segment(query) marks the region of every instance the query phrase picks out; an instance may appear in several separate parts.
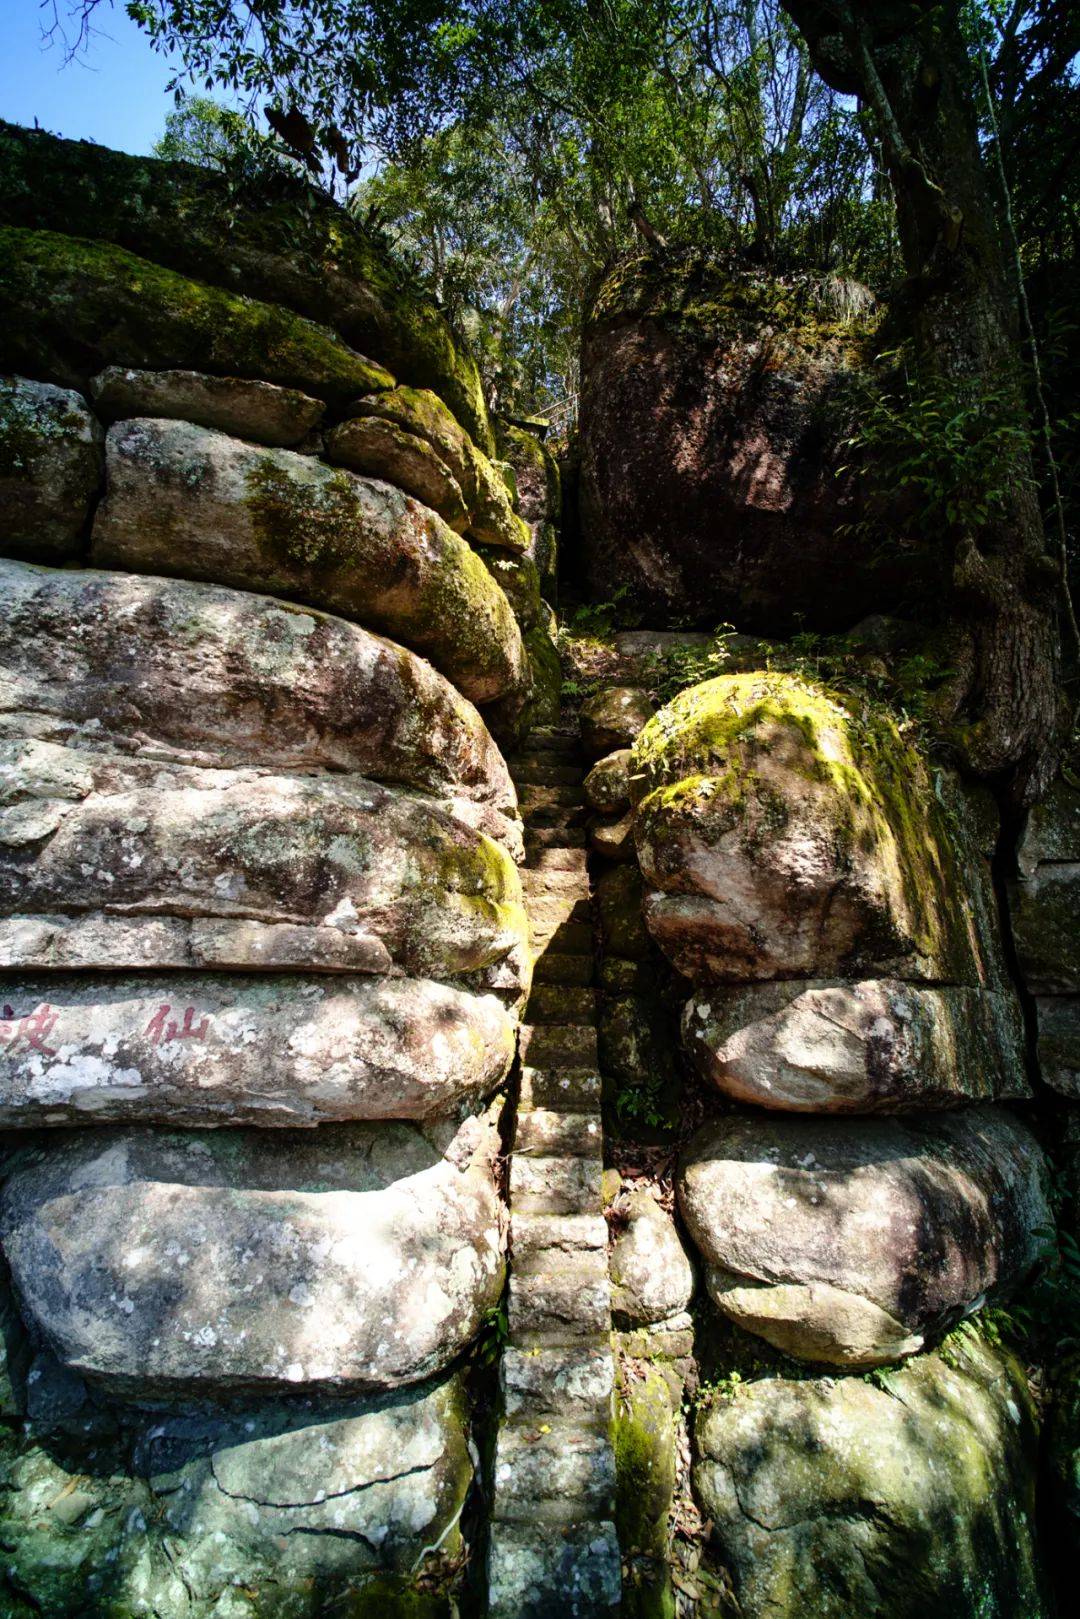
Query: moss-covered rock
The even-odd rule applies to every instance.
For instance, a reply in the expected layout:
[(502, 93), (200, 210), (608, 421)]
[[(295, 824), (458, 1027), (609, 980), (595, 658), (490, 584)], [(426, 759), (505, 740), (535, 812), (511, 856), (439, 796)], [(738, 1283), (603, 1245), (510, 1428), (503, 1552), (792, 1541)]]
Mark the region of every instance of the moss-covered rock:
[(0, 378), (0, 549), (5, 555), (45, 562), (62, 562), (77, 556), (87, 543), (89, 516), (104, 480), (103, 432), (79, 393), (14, 376)]
[(633, 961), (646, 961), (650, 953), (650, 939), (642, 915), (643, 888), (640, 873), (631, 865), (619, 865), (601, 872), (595, 883), (595, 896), (603, 955)]
[[(524, 552), (528, 549), (529, 529), (514, 509), (514, 491), (497, 465), (479, 449), (438, 396), (433, 391), (402, 386), (355, 401), (352, 410), (359, 416), (381, 419), (426, 442), (451, 472), (463, 494), (469, 513), (467, 528), (471, 538), (511, 551)], [(344, 423), (338, 439), (345, 443), (351, 427)]]
[(195, 578), (291, 597), (353, 618), (425, 654), (470, 699), (481, 704), (528, 690), (528, 671), (521, 635), (505, 596), (475, 553), (434, 512), (381, 481), (367, 479), (292, 451), (264, 449), (184, 423), (138, 420), (113, 426), (107, 436), (108, 493), (95, 518), (91, 556), (96, 565)]
[(19, 370), (78, 385), (103, 368), (112, 364), (157, 370), (177, 367), (269, 381), (341, 404), (357, 392), (393, 387), (392, 375), (350, 349), (329, 330), (285, 308), (191, 279), (110, 244), (51, 232), (0, 228), (0, 305), (5, 363)]
[(583, 790), (586, 801), (592, 808), (604, 814), (620, 814), (630, 807), (629, 771), (631, 758), (630, 748), (618, 749), (602, 758), (590, 770), (583, 784)]
[(558, 531), (561, 521), (561, 483), (558, 463), (539, 437), (519, 426), (500, 423), (497, 427), (497, 439), (500, 453), (514, 470), (518, 494), (518, 511), (529, 527), (531, 535), (529, 554), (537, 566), (544, 598), (552, 602), (557, 601)]
[(988, 869), (959, 819), (947, 811), (935, 776), (885, 715), (788, 674), (725, 675), (684, 691), (646, 726), (634, 747), (631, 776), (645, 792), (635, 819), (636, 846), (649, 890), (645, 910), (650, 931), (680, 970), (695, 981), (843, 975), (889, 977), (997, 987), (1003, 976)]
[[(541, 603), (539, 578), (535, 564), (529, 556), (474, 542), (473, 547), (505, 594), (523, 631), (530, 631), (541, 623)], [(545, 628), (541, 632), (545, 645), (555, 650)], [(545, 654), (547, 665), (551, 666), (550, 656)]]
[(927, 1355), (873, 1382), (853, 1377), (799, 1381), (768, 1378), (715, 1393), (699, 1412), (695, 1427), (694, 1491), (711, 1522), (715, 1551), (733, 1578), (740, 1612), (747, 1619), (1003, 1619), (1042, 1619), (1048, 1611), (1041, 1586), (1035, 1539), (1035, 1468), (1037, 1437), (1033, 1406), (1020, 1364), (978, 1343), (967, 1343), (947, 1354)]
[[(347, 212), (304, 180), (277, 164), (242, 179), (205, 168), (147, 159), (4, 124), (0, 126), (0, 220), (16, 225), (92, 237), (118, 246), (199, 279), (287, 307), (333, 328), (353, 347), (375, 358), (412, 385), (435, 389), (486, 453), (495, 451), (477, 366), (433, 304), (422, 298)], [(160, 363), (185, 364), (175, 355)]]
[(635, 687), (611, 686), (588, 698), (581, 708), (581, 728), (583, 744), (587, 753), (595, 757), (632, 745), (643, 728), (655, 711), (651, 700), (643, 689)]
[(614, 1436), (616, 1471), (616, 1524), (621, 1552), (627, 1569), (622, 1612), (636, 1619), (658, 1619), (674, 1610), (666, 1563), (670, 1536), (669, 1519), (676, 1482), (676, 1422), (670, 1391), (664, 1377), (650, 1365), (634, 1369), (641, 1375), (629, 1375), (623, 1368), (617, 1385)]
[(396, 485), (437, 512), (450, 527), (461, 533), (468, 525), (468, 510), (459, 484), (450, 469), (426, 440), (390, 421), (377, 416), (350, 418), (331, 431), (326, 437), (326, 456), (329, 461), (366, 475), (383, 479)]

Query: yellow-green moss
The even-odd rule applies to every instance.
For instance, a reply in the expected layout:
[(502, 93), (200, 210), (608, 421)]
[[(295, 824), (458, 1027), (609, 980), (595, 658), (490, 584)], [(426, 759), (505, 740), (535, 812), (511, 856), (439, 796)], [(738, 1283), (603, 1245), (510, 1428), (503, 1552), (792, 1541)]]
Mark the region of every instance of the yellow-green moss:
[(0, 311), (12, 363), (66, 373), (89, 372), (107, 363), (152, 368), (180, 367), (261, 379), (295, 387), (330, 401), (394, 386), (390, 374), (347, 348), (327, 330), (285, 308), (244, 297), (192, 280), (112, 245), (49, 232), (0, 228)]

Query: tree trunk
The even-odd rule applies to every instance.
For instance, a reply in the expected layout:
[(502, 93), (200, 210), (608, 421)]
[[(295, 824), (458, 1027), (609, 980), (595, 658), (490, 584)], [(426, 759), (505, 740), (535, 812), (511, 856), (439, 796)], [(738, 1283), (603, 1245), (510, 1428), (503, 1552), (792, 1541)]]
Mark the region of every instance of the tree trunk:
[[(858, 95), (873, 113), (893, 187), (906, 278), (899, 311), (921, 367), (963, 384), (974, 382), (1013, 397), (1017, 418), (1027, 418), (1021, 354), (989, 184), (981, 159), (973, 97), (974, 77), (960, 28), (958, 4), (914, 0), (783, 0), (823, 79), (841, 92)], [(953, 614), (964, 651), (954, 686), (956, 737), (968, 765), (977, 774), (995, 780), (1018, 808), (1039, 797), (1053, 773), (1056, 761), (1058, 640), (1056, 602), (1059, 570), (1046, 554), (1030, 456), (1020, 457), (1005, 508), (976, 533), (953, 532)]]

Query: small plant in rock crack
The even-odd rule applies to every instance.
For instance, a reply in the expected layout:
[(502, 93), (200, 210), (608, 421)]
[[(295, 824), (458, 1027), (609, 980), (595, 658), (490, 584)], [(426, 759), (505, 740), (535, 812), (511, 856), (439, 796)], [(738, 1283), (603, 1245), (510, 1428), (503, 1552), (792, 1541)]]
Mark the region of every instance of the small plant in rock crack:
[(620, 1122), (636, 1122), (660, 1129), (666, 1121), (659, 1105), (661, 1086), (659, 1081), (620, 1086), (615, 1101), (615, 1110)]
[(505, 1298), (497, 1304), (489, 1308), (482, 1317), (476, 1343), (476, 1358), (482, 1366), (491, 1366), (498, 1360), (509, 1337), (509, 1324)]
[(1006, 1311), (997, 1311), (997, 1319), (1015, 1336), (1050, 1353), (1059, 1354), (1080, 1348), (1080, 1245), (1069, 1231), (1056, 1226), (1039, 1226), (1035, 1231), (1040, 1246), (1038, 1266), (1028, 1287)]

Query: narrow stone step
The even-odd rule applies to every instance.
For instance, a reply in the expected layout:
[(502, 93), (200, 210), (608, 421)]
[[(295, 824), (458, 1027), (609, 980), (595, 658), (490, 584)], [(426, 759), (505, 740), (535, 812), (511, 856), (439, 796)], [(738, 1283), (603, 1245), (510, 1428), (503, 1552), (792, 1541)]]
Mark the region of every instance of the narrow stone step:
[(587, 852), (585, 848), (571, 845), (552, 844), (526, 849), (525, 870), (546, 873), (561, 871), (583, 873), (587, 871)]
[(556, 1109), (580, 1113), (600, 1111), (603, 1084), (595, 1067), (561, 1067), (547, 1068), (524, 1066), (521, 1073), (520, 1106), (522, 1110), (531, 1108)]
[(578, 1023), (586, 1024), (594, 1020), (596, 1011), (595, 993), (592, 989), (562, 984), (540, 984), (534, 985), (529, 998), (526, 1015), (530, 1024)]
[(584, 777), (584, 765), (566, 760), (557, 755), (544, 754), (519, 756), (507, 760), (514, 781), (519, 787), (524, 784), (547, 785), (570, 785), (579, 787)]
[(544, 785), (525, 782), (519, 785), (518, 792), (519, 808), (526, 819), (532, 818), (536, 811), (548, 808), (566, 809), (582, 807), (582, 796), (580, 786), (564, 784)]
[(614, 1523), (609, 1520), (567, 1527), (557, 1532), (541, 1524), (495, 1523), (491, 1535), (488, 1560), (489, 1619), (607, 1619), (618, 1612), (621, 1596), (621, 1559)]
[(547, 907), (539, 918), (530, 915), (531, 928), (534, 952), (539, 954), (551, 946), (559, 953), (579, 954), (589, 947), (592, 939), (592, 928), (591, 921), (578, 920), (572, 913), (568, 916), (561, 915), (555, 907)]
[(570, 954), (562, 951), (549, 950), (539, 957), (535, 965), (533, 981), (534, 987), (540, 985), (570, 985), (585, 986), (592, 984), (595, 974), (594, 960), (591, 954), (587, 955)]
[(510, 1167), (511, 1220), (517, 1214), (551, 1214), (596, 1215), (602, 1213), (600, 1174), (594, 1162), (574, 1156), (523, 1156), (513, 1155)]
[(518, 1417), (503, 1424), (497, 1440), (494, 1471), (496, 1488), (499, 1492), (498, 1515), (500, 1523), (578, 1523), (586, 1515), (604, 1519), (614, 1510), (614, 1452), (608, 1437), (569, 1421), (546, 1421), (536, 1424)]
[(599, 1164), (602, 1159), (603, 1141), (600, 1117), (595, 1113), (570, 1113), (535, 1108), (519, 1114), (513, 1152), (532, 1156), (557, 1154), (592, 1159)]
[(568, 713), (565, 718), (553, 725), (532, 728), (528, 735), (529, 750), (562, 746), (581, 747), (580, 724), (576, 715)]
[(501, 1366), (501, 1384), (506, 1415), (512, 1418), (524, 1414), (526, 1418), (553, 1413), (562, 1417), (578, 1416), (585, 1422), (606, 1422), (612, 1417), (614, 1378), (613, 1358), (607, 1349), (588, 1346), (558, 1346), (523, 1349), (508, 1345), (503, 1354)]
[[(521, 1348), (538, 1344), (567, 1344), (584, 1341), (602, 1343), (610, 1332), (611, 1296), (606, 1254), (597, 1255), (587, 1252), (563, 1261), (564, 1269), (534, 1271), (518, 1267), (511, 1272), (508, 1297), (508, 1318), (510, 1339)], [(603, 1275), (582, 1274), (586, 1260), (600, 1261)]]
[(534, 849), (546, 847), (571, 848), (585, 848), (588, 839), (583, 817), (579, 824), (542, 826), (531, 824), (525, 828), (524, 843), (527, 861)]
[(588, 901), (590, 890), (588, 872), (580, 869), (548, 868), (537, 869), (526, 865), (521, 872), (522, 887), (528, 899), (570, 895)]
[(608, 1245), (607, 1222), (602, 1214), (575, 1215), (516, 1213), (511, 1220), (512, 1250), (515, 1264), (533, 1259), (542, 1252), (559, 1252), (569, 1255), (590, 1251), (606, 1254)]
[(534, 1067), (566, 1066), (571, 1067), (595, 1066), (598, 1062), (598, 1050), (596, 1030), (591, 1024), (537, 1025), (525, 1024), (520, 1031), (520, 1050), (523, 1061)]
[[(579, 801), (575, 804), (537, 803), (523, 809), (526, 831), (532, 832), (543, 827), (557, 832), (561, 841), (564, 834), (579, 830), (586, 836), (588, 811), (584, 803)], [(535, 788), (535, 792), (553, 792), (559, 789)]]

